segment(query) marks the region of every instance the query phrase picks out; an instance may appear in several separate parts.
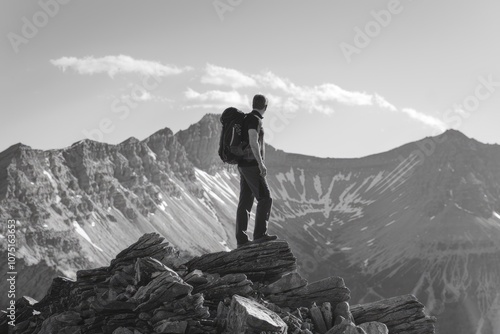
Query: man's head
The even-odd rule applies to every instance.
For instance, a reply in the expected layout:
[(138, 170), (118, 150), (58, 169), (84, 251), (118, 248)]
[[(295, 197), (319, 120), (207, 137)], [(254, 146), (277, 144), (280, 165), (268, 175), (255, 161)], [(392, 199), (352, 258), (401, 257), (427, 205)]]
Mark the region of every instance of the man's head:
[(258, 94), (254, 96), (252, 106), (253, 109), (258, 111), (263, 115), (267, 108), (268, 101), (266, 97), (264, 95)]

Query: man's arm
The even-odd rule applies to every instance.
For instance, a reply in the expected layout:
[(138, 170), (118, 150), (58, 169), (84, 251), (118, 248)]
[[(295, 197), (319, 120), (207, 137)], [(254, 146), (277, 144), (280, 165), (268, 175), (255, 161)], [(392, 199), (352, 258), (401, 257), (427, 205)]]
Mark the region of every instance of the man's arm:
[(265, 177), (267, 173), (267, 170), (263, 162), (260, 151), (260, 146), (258, 140), (258, 135), (257, 130), (253, 129), (249, 129), (248, 132), (249, 138), (249, 142), (252, 152), (254, 156), (257, 161), (259, 168), (261, 172), (261, 175)]

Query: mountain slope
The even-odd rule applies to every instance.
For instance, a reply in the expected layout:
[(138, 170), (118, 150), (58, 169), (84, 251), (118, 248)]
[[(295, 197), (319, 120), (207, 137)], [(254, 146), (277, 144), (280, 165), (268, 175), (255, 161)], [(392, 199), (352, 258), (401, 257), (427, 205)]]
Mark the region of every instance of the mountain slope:
[[(311, 280), (334, 275), (342, 276), (351, 283), (353, 302), (366, 302), (413, 292), (438, 318), (438, 326), (442, 333), (500, 333), (500, 296), (500, 146), (481, 144), (452, 129), (441, 135), (405, 145), (390, 151), (358, 159), (326, 159), (287, 153), (268, 146), (266, 161), (269, 172), (268, 179), (274, 199), (270, 230), (288, 241), (298, 257), (300, 272)], [(45, 262), (50, 269), (69, 275), (76, 269), (106, 264), (119, 250), (145, 232), (159, 232), (188, 256), (234, 247), (234, 219), (238, 195), (239, 178), (235, 169), (221, 164), (217, 154), (220, 126), (217, 115), (206, 115), (197, 123), (175, 135), (168, 129), (161, 130), (144, 140), (130, 139), (118, 145), (109, 145), (85, 140), (62, 150), (39, 151), (17, 144), (0, 154), (0, 219), (13, 217), (19, 221), (20, 257), (31, 266), (39, 266)], [(28, 286), (27, 294), (36, 296)]]

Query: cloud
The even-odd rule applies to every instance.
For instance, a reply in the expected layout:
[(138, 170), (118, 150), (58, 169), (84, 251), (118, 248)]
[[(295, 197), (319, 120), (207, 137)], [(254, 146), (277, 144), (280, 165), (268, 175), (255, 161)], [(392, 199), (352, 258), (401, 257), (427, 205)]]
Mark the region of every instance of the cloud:
[(229, 107), (227, 106), (243, 107), (248, 106), (250, 102), (247, 95), (243, 95), (236, 91), (225, 91), (215, 90), (209, 91), (202, 93), (197, 92), (190, 88), (184, 93), (187, 100), (197, 102), (203, 102), (203, 104), (212, 104)]
[(129, 56), (121, 55), (116, 56), (107, 56), (99, 58), (95, 58), (92, 56), (83, 58), (69, 57), (65, 57), (49, 60), (53, 65), (61, 69), (64, 73), (68, 67), (78, 73), (84, 75), (90, 75), (102, 73), (107, 73), (110, 77), (114, 77), (117, 73), (133, 74), (150, 75), (159, 77), (179, 74), (191, 70), (191, 67), (185, 67), (181, 68), (171, 65), (164, 65), (158, 62), (143, 60), (136, 60)]
[(173, 100), (163, 97), (151, 94), (151, 93), (145, 90), (141, 90), (138, 95), (136, 91), (131, 94), (122, 94), (120, 97), (121, 100), (132, 100), (138, 102), (155, 102), (170, 103), (174, 102)]
[(410, 108), (403, 108), (401, 111), (406, 114), (412, 118), (440, 131), (444, 131), (447, 129), (447, 125), (441, 120), (435, 117), (427, 115)]
[(445, 123), (437, 118), (422, 113), (410, 108), (400, 110), (380, 95), (376, 93), (370, 94), (364, 92), (350, 91), (344, 89), (332, 83), (327, 83), (315, 86), (299, 86), (285, 78), (281, 78), (270, 72), (253, 76), (261, 86), (263, 90), (270, 89), (278, 90), (282, 92), (283, 97), (273, 97), (269, 102), (276, 103), (278, 108), (295, 112), (299, 110), (306, 110), (310, 112), (318, 112), (326, 114), (330, 114), (335, 111), (333, 103), (349, 106), (376, 106), (382, 109), (394, 112), (401, 112), (412, 118), (428, 126), (438, 130), (443, 131), (447, 128)]
[(350, 106), (374, 106), (387, 111), (402, 113), (428, 126), (441, 131), (446, 130), (446, 124), (437, 118), (425, 114), (410, 108), (399, 109), (377, 93), (370, 93), (346, 90), (333, 83), (326, 83), (314, 86), (296, 85), (289, 79), (280, 77), (270, 71), (263, 72), (259, 74), (245, 74), (237, 70), (207, 64), (200, 82), (204, 84), (223, 85), (232, 87), (233, 91), (227, 92), (214, 90), (201, 93), (189, 89), (185, 93), (186, 99), (203, 103), (198, 105), (199, 108), (218, 108), (230, 105), (245, 107), (250, 107), (249, 99), (234, 89), (255, 88), (255, 93), (262, 93), (269, 97), (270, 105), (273, 109), (282, 111), (293, 112), (301, 111), (316, 112), (327, 114), (332, 114), (339, 105)]
[(379, 106), (379, 107), (383, 109), (387, 109), (391, 111), (397, 111), (397, 108), (386, 100), (386, 99), (379, 95), (375, 93), (374, 98), (375, 104)]
[[(266, 95), (269, 95), (269, 90), (273, 90), (278, 91), (276, 95), (281, 95), (279, 102), (271, 101), (274, 108), (290, 110), (294, 112), (300, 110), (330, 114), (334, 112), (334, 103), (352, 106), (364, 106), (373, 104), (373, 96), (364, 92), (350, 91), (345, 90), (335, 84), (329, 83), (316, 86), (300, 86), (296, 85), (287, 78), (282, 78), (269, 71), (264, 72), (260, 74), (252, 74), (248, 75), (234, 69), (226, 68), (210, 64), (206, 64), (205, 72), (200, 81), (204, 84), (224, 85), (232, 87), (233, 89), (254, 87)], [(191, 92), (185, 96), (193, 100), (195, 94)], [(217, 91), (211, 91), (203, 94), (213, 95), (212, 93)]]
[(246, 75), (239, 71), (232, 69), (216, 66), (211, 64), (207, 64), (205, 70), (205, 74), (201, 77), (201, 82), (205, 84), (224, 85), (232, 87), (233, 89), (245, 87), (254, 87), (257, 85), (255, 80), (251, 77)]
[(266, 72), (258, 75), (254, 75), (254, 77), (257, 81), (261, 85), (265, 87), (277, 90), (280, 90), (287, 93), (291, 93), (299, 88), (295, 85), (288, 79), (281, 78), (269, 71)]
[(361, 106), (372, 105), (372, 95), (360, 92), (345, 90), (334, 84), (330, 83), (314, 86), (300, 86), (296, 85), (288, 79), (280, 77), (269, 71), (261, 74), (253, 76), (259, 84), (262, 90), (267, 90), (271, 89), (279, 91), (286, 96), (279, 102), (278, 107), (283, 108), (291, 108), (293, 112), (300, 109), (312, 112), (318, 112), (326, 114), (330, 114), (334, 112), (334, 103), (352, 106)]

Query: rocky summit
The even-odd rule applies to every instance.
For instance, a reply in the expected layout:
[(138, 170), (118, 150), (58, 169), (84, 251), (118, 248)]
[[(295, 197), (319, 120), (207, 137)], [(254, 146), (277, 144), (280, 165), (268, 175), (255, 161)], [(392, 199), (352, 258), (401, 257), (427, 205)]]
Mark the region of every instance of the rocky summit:
[(349, 306), (350, 292), (341, 277), (333, 277), (310, 283), (298, 274), (296, 259), (286, 241), (273, 241), (262, 244), (253, 244), (230, 251), (204, 254), (185, 263), (179, 263), (177, 251), (157, 233), (149, 233), (118, 254), (107, 267), (78, 271), (76, 280), (60, 277), (55, 278), (44, 297), (38, 302), (28, 297), (17, 300), (16, 326), (11, 327), (6, 313), (0, 314), (0, 331), (4, 333), (27, 334), (139, 334), (162, 333), (181, 334), (210, 333), (231, 334), (349, 334), (433, 334), (435, 318), (426, 315), (422, 304), (411, 294), (360, 305)]

